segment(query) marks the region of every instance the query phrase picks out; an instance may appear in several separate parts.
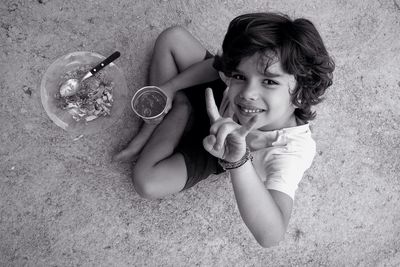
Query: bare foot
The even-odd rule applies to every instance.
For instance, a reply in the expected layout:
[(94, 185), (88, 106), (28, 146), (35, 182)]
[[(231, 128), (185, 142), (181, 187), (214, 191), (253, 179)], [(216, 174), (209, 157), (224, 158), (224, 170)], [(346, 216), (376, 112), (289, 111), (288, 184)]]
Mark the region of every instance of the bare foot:
[(112, 157), (112, 161), (127, 162), (136, 160), (140, 153), (142, 149), (145, 145), (154, 131), (157, 126), (158, 125), (151, 124), (147, 124), (145, 123), (138, 133), (132, 140), (127, 147)]
[(126, 162), (133, 161), (137, 159), (141, 150), (143, 146), (139, 147), (135, 145), (133, 141), (127, 147), (113, 156), (112, 159), (113, 162)]

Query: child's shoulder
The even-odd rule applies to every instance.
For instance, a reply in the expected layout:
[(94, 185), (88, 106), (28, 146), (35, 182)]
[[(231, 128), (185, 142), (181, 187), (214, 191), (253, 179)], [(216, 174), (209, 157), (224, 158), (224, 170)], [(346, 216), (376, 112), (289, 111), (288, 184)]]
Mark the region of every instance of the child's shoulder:
[(250, 133), (249, 134), (246, 140), (252, 151), (265, 150), (271, 153), (291, 156), (296, 155), (313, 160), (316, 149), (316, 143), (312, 136), (310, 125), (306, 123), (293, 127), (270, 131), (263, 131), (255, 130)]

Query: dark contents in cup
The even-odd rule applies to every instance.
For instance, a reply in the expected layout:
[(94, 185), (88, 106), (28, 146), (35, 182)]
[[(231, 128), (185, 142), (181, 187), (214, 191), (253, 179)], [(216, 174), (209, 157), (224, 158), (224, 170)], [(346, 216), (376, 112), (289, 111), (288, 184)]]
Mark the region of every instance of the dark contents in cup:
[(153, 92), (145, 92), (138, 97), (134, 102), (133, 106), (137, 113), (144, 117), (148, 117), (147, 118), (156, 116), (162, 113), (166, 105), (166, 101), (165, 97), (161, 94), (155, 91), (151, 91)]

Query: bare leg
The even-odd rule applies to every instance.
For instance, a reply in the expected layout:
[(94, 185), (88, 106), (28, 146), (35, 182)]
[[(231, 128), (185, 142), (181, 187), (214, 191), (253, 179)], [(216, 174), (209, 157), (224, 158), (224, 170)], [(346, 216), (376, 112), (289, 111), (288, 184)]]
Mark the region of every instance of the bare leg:
[(134, 168), (133, 175), (134, 186), (138, 194), (146, 198), (160, 198), (178, 192), (183, 189), (187, 179), (187, 174), (186, 167), (183, 156), (178, 153), (174, 154), (174, 151), (182, 135), (191, 111), (191, 107), (185, 95), (178, 92), (175, 97), (172, 108), (161, 123), (156, 129), (154, 133), (146, 144)]
[(137, 134), (130, 142), (127, 147), (113, 156), (112, 159), (114, 161), (118, 161), (122, 162), (133, 161), (137, 159), (141, 150), (148, 140), (154, 131), (157, 126), (157, 124), (151, 124), (143, 123), (142, 127), (141, 128)]
[[(150, 66), (149, 77), (149, 85), (161, 85), (193, 64), (204, 59), (206, 51), (199, 41), (192, 36), (188, 31), (181, 27), (172, 27), (162, 32), (159, 36), (156, 41)], [(141, 129), (126, 148), (114, 156), (112, 160), (119, 161), (128, 161), (133, 160), (138, 157), (138, 155), (157, 127), (157, 125), (148, 124), (144, 123)]]

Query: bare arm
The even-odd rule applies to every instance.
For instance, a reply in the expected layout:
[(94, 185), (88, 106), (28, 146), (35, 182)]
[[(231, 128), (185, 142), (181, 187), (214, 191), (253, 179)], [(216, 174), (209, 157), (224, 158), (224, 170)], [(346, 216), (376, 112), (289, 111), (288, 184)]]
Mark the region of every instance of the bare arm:
[[(286, 194), (273, 190), (266, 190), (263, 183), (255, 170), (251, 161), (247, 161), (246, 163), (237, 168), (229, 170), (237, 203), (242, 219), (261, 246), (268, 247), (278, 244), (283, 238), (286, 231), (292, 208), (292, 199)], [(237, 162), (242, 159), (246, 152), (246, 137), (255, 125), (257, 121), (257, 116), (253, 117), (243, 125), (239, 125), (230, 118), (223, 118), (219, 113), (211, 89), (206, 89), (206, 99), (207, 111), (212, 125), (210, 128), (210, 135), (203, 140), (203, 146), (209, 153), (216, 157), (228, 162)]]
[(289, 220), (292, 208), (292, 199), (285, 194), (274, 190), (266, 190), (264, 185), (255, 171), (251, 161), (238, 168), (230, 170), (230, 173), (234, 191), (240, 214), (243, 220), (260, 245), (264, 247), (269, 247), (278, 244), (284, 237)]
[(218, 71), (214, 69), (212, 65), (215, 58), (210, 58), (203, 61), (196, 63), (189, 67), (179, 74), (168, 81), (160, 87), (170, 92), (172, 95), (179, 90), (192, 86), (208, 82), (215, 80), (219, 78)]

